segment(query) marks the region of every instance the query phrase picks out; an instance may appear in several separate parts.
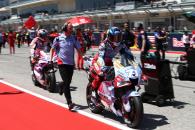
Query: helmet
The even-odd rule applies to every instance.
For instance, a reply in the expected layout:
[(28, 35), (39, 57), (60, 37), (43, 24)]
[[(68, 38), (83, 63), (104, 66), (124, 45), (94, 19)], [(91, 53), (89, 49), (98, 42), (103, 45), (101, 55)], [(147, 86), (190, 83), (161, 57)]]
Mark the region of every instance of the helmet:
[(107, 33), (108, 39), (114, 46), (119, 46), (122, 38), (122, 34), (121, 30), (117, 27), (110, 27), (112, 28), (108, 29)]
[(39, 29), (37, 33), (37, 36), (43, 38), (45, 38), (46, 37), (48, 33), (47, 30), (43, 29)]
[(113, 36), (120, 35), (121, 34), (121, 30), (117, 27), (112, 27), (108, 29), (107, 34), (109, 36)]

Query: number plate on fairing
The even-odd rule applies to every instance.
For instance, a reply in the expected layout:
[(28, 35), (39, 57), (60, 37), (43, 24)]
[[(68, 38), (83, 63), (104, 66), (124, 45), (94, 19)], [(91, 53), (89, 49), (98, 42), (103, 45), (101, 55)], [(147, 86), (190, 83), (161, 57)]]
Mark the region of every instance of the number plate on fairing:
[(127, 67), (129, 68), (125, 70), (126, 73), (130, 79), (134, 79), (138, 78), (138, 74), (137, 70), (133, 69), (135, 68), (129, 67)]

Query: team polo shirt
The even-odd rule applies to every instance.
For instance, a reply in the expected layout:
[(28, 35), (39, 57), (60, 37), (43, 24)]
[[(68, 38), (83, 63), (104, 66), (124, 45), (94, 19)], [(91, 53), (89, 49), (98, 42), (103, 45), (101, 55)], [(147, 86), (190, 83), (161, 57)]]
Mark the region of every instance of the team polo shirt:
[(81, 47), (80, 43), (79, 43), (73, 35), (67, 36), (63, 33), (61, 34), (57, 37), (54, 39), (52, 47), (55, 51), (58, 57), (58, 64), (63, 64), (72, 65), (76, 64), (74, 62), (74, 49), (80, 49)]

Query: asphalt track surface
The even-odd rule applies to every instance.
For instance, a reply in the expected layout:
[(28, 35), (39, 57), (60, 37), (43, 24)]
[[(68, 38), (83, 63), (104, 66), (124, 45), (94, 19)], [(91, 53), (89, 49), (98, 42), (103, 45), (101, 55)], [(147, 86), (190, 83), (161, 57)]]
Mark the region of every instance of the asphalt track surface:
[[(32, 83), (30, 75), (31, 73), (29, 64), (28, 60), (29, 52), (29, 48), (25, 46), (21, 48), (16, 48), (16, 54), (12, 55), (8, 54), (8, 48), (2, 49), (2, 53), (0, 56), (0, 78), (1, 82), (0, 89), (0, 130), (13, 130), (31, 129), (31, 127), (34, 129), (48, 129), (53, 127), (57, 130), (62, 129), (65, 124), (68, 125), (74, 122), (73, 126), (68, 129), (82, 128), (86, 129), (94, 127), (98, 129), (102, 129), (106, 128), (113, 129), (128, 129), (122, 120), (114, 115), (108, 112), (104, 112), (101, 114), (93, 114), (88, 108), (86, 102), (85, 89), (87, 84), (87, 80), (86, 73), (82, 71), (75, 70), (72, 83), (71, 84), (71, 91), (73, 100), (81, 109), (76, 113), (68, 112), (66, 102), (63, 96), (58, 95), (57, 91), (54, 93), (50, 93), (42, 88), (36, 87)], [(142, 123), (138, 129), (148, 130), (152, 129), (165, 130), (175, 129), (176, 130), (194, 130), (195, 126), (195, 82), (191, 81), (180, 81), (176, 79), (173, 79), (174, 91), (175, 96), (174, 103), (169, 104), (168, 102), (164, 107), (159, 107), (153, 104), (144, 103), (144, 117)], [(176, 60), (179, 55), (172, 54), (167, 54), (167, 58), (171, 60)], [(56, 74), (58, 83), (61, 81), (58, 71)], [(133, 52), (137, 57), (137, 60), (139, 56), (139, 52)], [(175, 65), (171, 65), (171, 69), (175, 69), (177, 67)], [(144, 91), (143, 87), (140, 92)], [(73, 116), (75, 120), (71, 120)], [(80, 120), (83, 124), (79, 124)], [(20, 124), (16, 127), (15, 124)], [(42, 126), (39, 127), (40, 123)], [(84, 122), (87, 121), (88, 123)]]
[(116, 130), (117, 128), (96, 120), (75, 112), (71, 112), (67, 109), (52, 102), (52, 100), (47, 100), (38, 95), (32, 95), (33, 93), (24, 90), (19, 88), (19, 89), (13, 88), (17, 86), (15, 86), (5, 82), (0, 82), (0, 87), (2, 92), (0, 94), (0, 105), (1, 103), (0, 112), (1, 117), (0, 120), (1, 123), (0, 128), (2, 130), (37, 130), (66, 130), (64, 129), (73, 130), (90, 130), (94, 129), (109, 130)]

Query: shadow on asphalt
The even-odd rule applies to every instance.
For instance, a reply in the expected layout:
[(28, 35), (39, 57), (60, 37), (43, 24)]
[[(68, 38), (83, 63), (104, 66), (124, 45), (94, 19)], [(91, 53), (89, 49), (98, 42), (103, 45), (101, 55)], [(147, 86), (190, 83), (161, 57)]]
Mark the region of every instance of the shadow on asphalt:
[(165, 118), (167, 117), (162, 115), (148, 114), (144, 114), (144, 117), (141, 123), (139, 128), (137, 129), (145, 130), (149, 130), (156, 129), (157, 127), (169, 124), (167, 121), (169, 119)]
[(72, 91), (76, 91), (78, 87), (72, 86), (70, 86), (70, 90)]
[(117, 117), (114, 113), (107, 111), (103, 111), (100, 115), (104, 117), (105, 118), (107, 118), (115, 120), (121, 123), (121, 124), (125, 124), (122, 118), (123, 117)]
[[(177, 86), (182, 88), (186, 88), (195, 89), (195, 87), (191, 86), (193, 87), (189, 86), (191, 87), (182, 85), (174, 84), (174, 86)], [(187, 81), (187, 80), (186, 79), (186, 81)], [(189, 80), (188, 79), (188, 81), (189, 81)]]
[(75, 104), (79, 109), (80, 110), (88, 109), (88, 106), (84, 106), (76, 103)]
[[(140, 124), (137, 129), (144, 130), (150, 130), (155, 129), (160, 126), (162, 126), (170, 123), (167, 122), (168, 118), (167, 120), (166, 116), (160, 115), (148, 114), (144, 114), (144, 116), (142, 122)], [(100, 114), (106, 118), (112, 119), (116, 121), (120, 122), (120, 123), (125, 125), (124, 121), (123, 121), (122, 117), (118, 117), (116, 116), (112, 113), (107, 111), (104, 111)]]
[[(158, 127), (169, 124), (167, 121), (168, 120), (166, 116), (162, 115), (149, 114), (145, 113), (144, 112), (144, 116), (142, 121), (139, 127), (138, 128), (138, 129), (143, 130), (149, 130), (156, 129)], [(165, 104), (161, 107), (173, 106), (173, 108), (180, 109), (184, 108), (186, 104), (187, 105), (190, 103), (187, 103), (179, 101), (174, 101), (172, 102), (165, 102)], [(118, 117), (112, 113), (107, 111), (103, 111), (100, 115), (104, 116), (106, 118), (112, 119), (121, 123), (121, 124), (125, 124), (122, 118), (123, 117)]]
[(179, 101), (175, 101), (172, 103), (173, 105), (172, 104), (173, 108), (181, 109), (185, 108), (186, 105), (189, 105), (189, 103), (187, 103)]
[(3, 53), (5, 54), (0, 54), (3, 55), (12, 55), (9, 53)]
[[(63, 84), (63, 82), (57, 82), (56, 84), (56, 88), (53, 93), (59, 93), (59, 86), (60, 88)], [(70, 91), (76, 91), (78, 87), (72, 86), (70, 86)]]
[[(59, 93), (59, 86), (60, 88), (63, 84), (63, 82), (56, 82), (56, 87), (54, 91), (54, 92), (51, 93)], [(70, 91), (77, 91), (77, 88), (79, 87), (71, 86), (70, 87)], [(46, 87), (39, 85), (41, 86), (36, 86), (40, 88), (41, 88), (45, 90), (47, 90)], [(1, 79), (0, 78), (0, 80), (1, 80)]]
[(10, 91), (8, 92), (0, 92), (0, 95), (12, 95), (25, 93), (21, 91)]
[[(175, 101), (167, 101), (167, 100), (164, 102), (165, 103), (158, 107), (165, 107), (172, 106), (174, 108), (181, 109), (185, 107), (185, 105), (189, 105), (189, 103), (187, 103), (179, 101), (173, 100)], [(157, 106), (156, 102), (146, 102), (149, 104)]]

